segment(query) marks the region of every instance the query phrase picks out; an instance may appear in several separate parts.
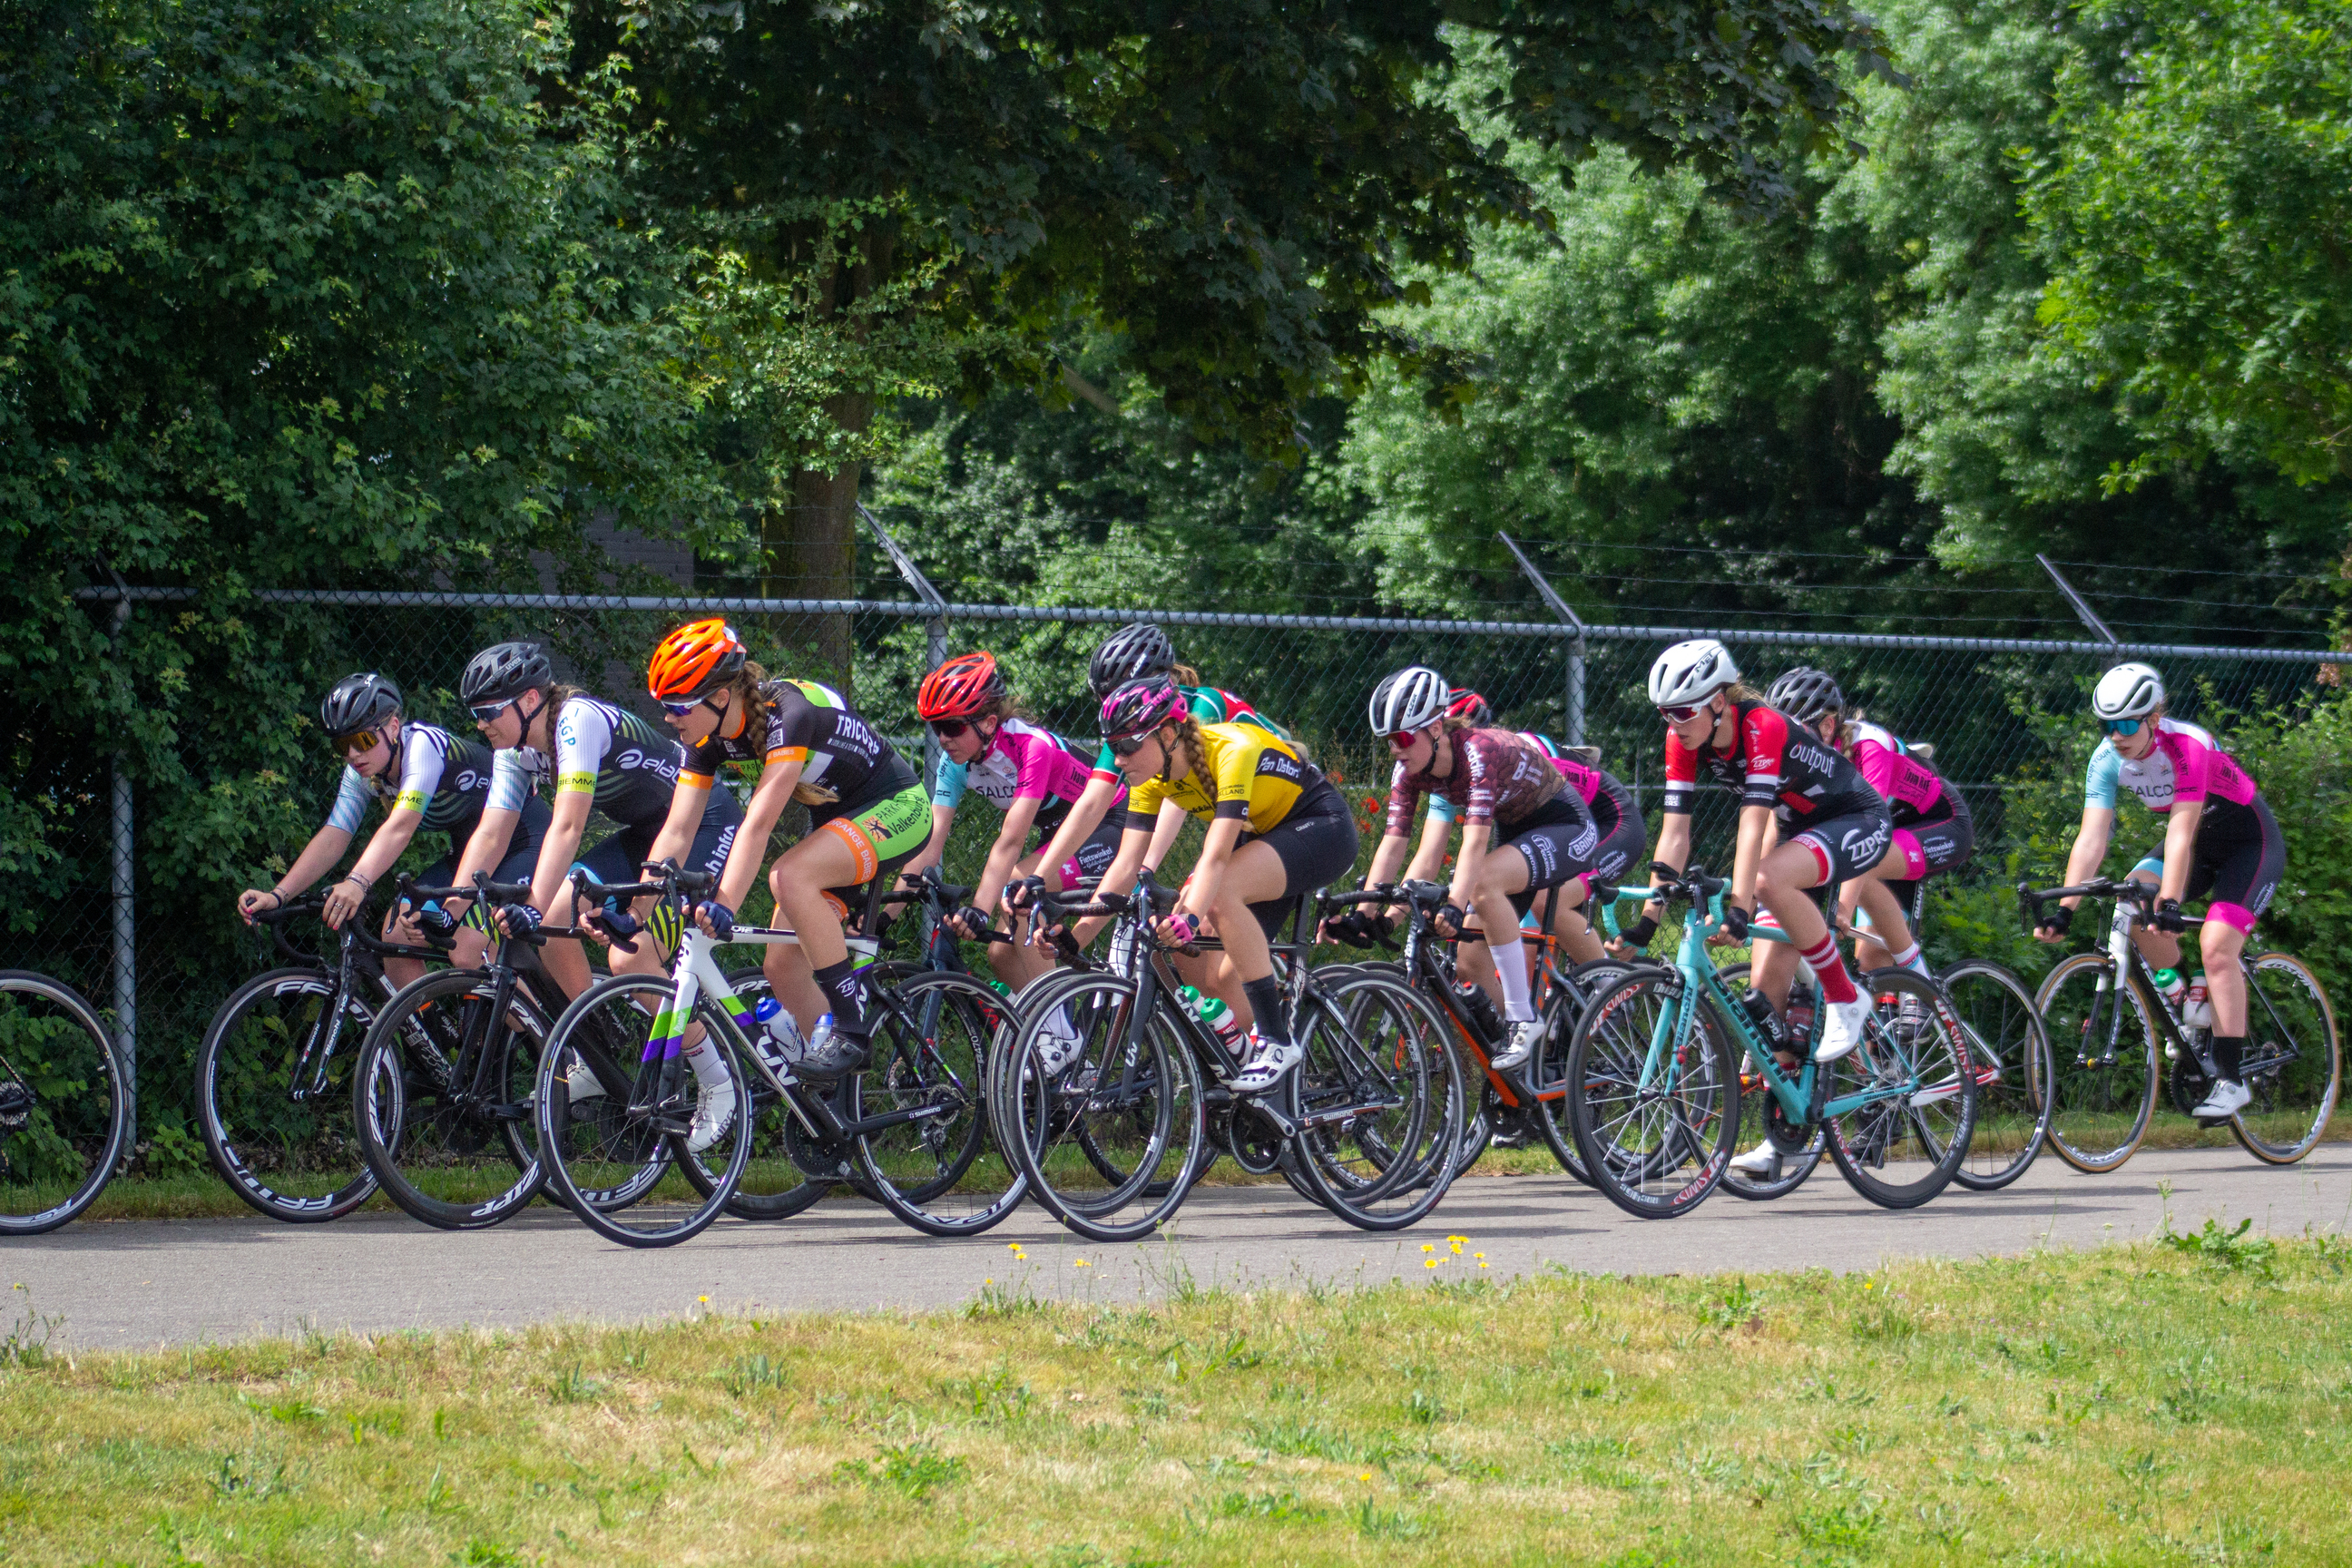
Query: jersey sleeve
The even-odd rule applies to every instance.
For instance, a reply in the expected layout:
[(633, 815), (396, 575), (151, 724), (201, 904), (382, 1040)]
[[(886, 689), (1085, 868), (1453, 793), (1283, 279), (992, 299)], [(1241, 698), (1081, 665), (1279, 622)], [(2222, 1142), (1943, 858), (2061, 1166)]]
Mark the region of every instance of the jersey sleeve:
[(799, 688), (786, 682), (771, 703), (763, 765), (774, 765), (786, 762), (808, 763), (823, 712)]
[(1150, 831), (1155, 826), (1159, 812), (1167, 794), (1166, 786), (1155, 778), (1130, 787), (1127, 797), (1122, 823), (1125, 832)]
[(1864, 778), (1879, 795), (1891, 802), (1895, 798), (1899, 778), (1898, 760), (1889, 749), (1874, 739), (1865, 737), (1857, 740), (1851, 753), (1851, 759)]
[(1666, 738), (1664, 761), (1665, 781), (1663, 795), (1663, 809), (1666, 814), (1686, 816), (1691, 813), (1696, 790), (1697, 754), (1670, 731)]
[(1779, 712), (1768, 708), (1756, 708), (1746, 714), (1740, 730), (1744, 759), (1744, 778), (1740, 799), (1741, 807), (1759, 805), (1769, 807), (1777, 805), (1784, 774), (1786, 755), (1790, 739), (1787, 721)]
[(598, 774), (613, 743), (613, 729), (607, 714), (599, 707), (586, 701), (567, 701), (559, 718), (555, 741), (555, 773), (557, 796), (572, 793), (593, 794)]
[(406, 809), (423, 813), (440, 785), (445, 770), (446, 752), (437, 738), (430, 742), (413, 737), (404, 748), (403, 771), (399, 789), (389, 809)]
[[(1400, 762), (1393, 763), (1384, 826), (1384, 835), (1394, 837), (1406, 835), (1411, 831), (1415, 799), (1419, 793), (1407, 785), (1408, 773), (1406, 765)], [(1430, 792), (1433, 811), (1440, 804), (1444, 804), (1444, 797), (1435, 792)]]
[(1020, 748), (1013, 798), (1044, 800), (1053, 795), (1056, 775), (1055, 760), (1060, 749), (1046, 738), (1031, 733), (1012, 738)]
[(706, 793), (714, 787), (719, 769), (727, 758), (727, 749), (715, 732), (686, 752), (678, 778), (678, 787)]
[(1456, 819), (1458, 814), (1452, 801), (1442, 794), (1433, 793), (1429, 797), (1427, 816), (1451, 824)]
[(324, 826), (354, 834), (364, 822), (371, 794), (364, 777), (347, 764), (342, 771), (336, 795)]
[(519, 811), (536, 791), (532, 776), (519, 750), (509, 748), (493, 752), (491, 775), (484, 809)]
[(1220, 749), (1213, 762), (1215, 791), (1213, 818), (1238, 818), (1245, 821), (1250, 817), (1253, 796), (1256, 787), (1258, 758), (1265, 747), (1255, 744), (1228, 744)]
[(2093, 752), (2086, 773), (2084, 789), (2084, 806), (2112, 810), (2116, 808), (2121, 760), (2110, 744), (2103, 741)]
[(1100, 748), (1092, 771), (1092, 777), (1118, 780), (1124, 776), (1107, 742)]
[(958, 807), (966, 792), (968, 769), (966, 764), (956, 763), (941, 756), (932, 794), (932, 802), (934, 805), (952, 810)]
[(2157, 742), (2167, 750), (2172, 759), (2175, 783), (2173, 805), (2201, 805), (2207, 797), (2211, 781), (2213, 751), (2195, 736), (2159, 731)]
[(1495, 750), (1483, 734), (1469, 730), (1455, 734), (1454, 744), (1456, 765), (1465, 771), (1466, 784), (1463, 822), (1465, 827), (1494, 825), (1499, 770)]

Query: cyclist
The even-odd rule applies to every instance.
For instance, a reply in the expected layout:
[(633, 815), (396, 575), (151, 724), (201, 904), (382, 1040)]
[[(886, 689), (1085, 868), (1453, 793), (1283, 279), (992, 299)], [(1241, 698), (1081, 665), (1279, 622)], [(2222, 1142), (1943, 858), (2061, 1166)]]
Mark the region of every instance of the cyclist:
[(813, 1078), (836, 1077), (870, 1060), (865, 984), (845, 940), (850, 900), (902, 865), (922, 843), (923, 796), (916, 773), (836, 689), (814, 680), (769, 679), (722, 619), (681, 626), (663, 639), (649, 667), (649, 684), (688, 750), (679, 791), (710, 791), (718, 768), (728, 760), (762, 762), (742, 833), (727, 852), (716, 889), (695, 907), (698, 925), (717, 941), (728, 941), (765, 857), (769, 838), (789, 800), (809, 807), (810, 830), (774, 861), (768, 879), (781, 920), (800, 940), (766, 946), (762, 969), (794, 1030), (772, 1036), (792, 1064)]
[[(941, 749), (942, 759), (932, 791), (930, 839), (904, 869), (909, 879), (941, 862), (958, 808), (967, 792), (977, 795), (1003, 813), (1003, 823), (974, 888), (971, 904), (948, 917), (961, 936), (982, 941), (1008, 879), (1037, 872), (1055, 892), (1104, 871), (1115, 858), (1122, 832), (1118, 823), (1106, 821), (1063, 862), (1047, 862), (1027, 843), (1033, 826), (1043, 847), (1092, 784), (1088, 754), (1077, 745), (1016, 715), (1003, 671), (991, 653), (982, 651), (950, 659), (925, 678), (918, 693), (917, 710)], [(1051, 966), (1039, 948), (1001, 942), (986, 948), (993, 972), (1016, 992)], [(1127, 794), (1122, 781), (1112, 785), (1108, 804), (1117, 806)]]
[(1774, 709), (1798, 721), (1853, 762), (1863, 776), (1887, 803), (1893, 826), (1889, 854), (1869, 871), (1842, 887), (1841, 910), (1849, 912), (1860, 904), (1876, 938), (1857, 944), (1856, 965), (1865, 972), (1892, 964), (1932, 979), (1906, 916), (1924, 879), (1966, 863), (1974, 849), (1974, 827), (1965, 799), (1913, 751), (1885, 728), (1846, 712), (1845, 698), (1832, 677), (1818, 669), (1802, 667), (1785, 672), (1769, 689), (1765, 701)]
[[(380, 673), (361, 671), (336, 683), (320, 703), (320, 725), (346, 765), (326, 822), (271, 889), (246, 889), (238, 898), (238, 910), (249, 926), (268, 899), (275, 909), (308, 889), (340, 858), (364, 820), (371, 800), (385, 804), (385, 818), (347, 876), (331, 887), (321, 918), (334, 930), (359, 910), (373, 884), (391, 869), (421, 830), (446, 834), (453, 848), (419, 877), (428, 887), (450, 884), (460, 855), (503, 879), (527, 873), (544, 837), (551, 814), (516, 757), (455, 736), (435, 725), (404, 720), (400, 688)], [(478, 963), (488, 939), (478, 923), (460, 936), (453, 959), (463, 967)], [(396, 984), (406, 984), (425, 973), (420, 961), (387, 956), (384, 973)], [(383, 923), (385, 939), (416, 942), (418, 933), (402, 929), (408, 918), (395, 904)]]
[[(1655, 659), (1647, 680), (1650, 699), (1668, 726), (1663, 826), (1654, 858), (1679, 872), (1689, 861), (1693, 799), (1701, 772), (1738, 792), (1740, 804), (1734, 864), (1718, 943), (1745, 942), (1759, 902), (1774, 915), (1820, 984), (1825, 1017), (1812, 1059), (1826, 1063), (1846, 1056), (1861, 1043), (1869, 1011), (1840, 954), (1833, 934), (1806, 892), (1827, 882), (1851, 880), (1875, 866), (1888, 850), (1893, 829), (1886, 805), (1852, 763), (1745, 686), (1727, 649), (1715, 638), (1674, 644)], [(1654, 898), (1624, 934), (1636, 949), (1653, 937), (1664, 905)], [(1776, 823), (1790, 835), (1767, 850)]]
[[(1550, 899), (1549, 928), (1575, 963), (1597, 962), (1607, 954), (1581, 913), (1582, 894), (1593, 882), (1615, 883), (1647, 847), (1647, 829), (1629, 789), (1598, 766), (1598, 748), (1565, 746), (1537, 731), (1516, 732), (1542, 752), (1575, 789), (1593, 818), (1600, 837), (1591, 870), (1580, 875), (1577, 899)], [(1448, 834), (1460, 810), (1444, 792), (1432, 790), (1416, 860)], [(1490, 704), (1475, 690), (1450, 689), (1446, 718), (1465, 720), (1473, 728), (1490, 728), (1495, 721)], [(1532, 908), (1520, 923), (1526, 929), (1544, 929)]]
[(1474, 726), (1465, 716), (1448, 715), (1449, 689), (1437, 670), (1414, 665), (1385, 676), (1370, 696), (1369, 723), (1393, 757), (1385, 832), (1365, 879), (1368, 887), (1393, 882), (1401, 866), (1409, 879), (1432, 877), (1444, 862), (1444, 837), (1425, 834), (1418, 855), (1405, 867), (1407, 838), (1419, 795), (1442, 795), (1462, 813), (1464, 834), (1446, 906), (1435, 917), (1440, 935), (1458, 937), (1474, 911), (1485, 933), (1508, 1036), (1489, 1066), (1507, 1072), (1527, 1062), (1538, 1032), (1519, 921), (1542, 889), (1562, 888), (1566, 903), (1580, 903), (1600, 837), (1592, 816), (1549, 756), (1523, 736), (1501, 728)]
[[(499, 752), (514, 751), (533, 777), (552, 772), (556, 787), (551, 820), (532, 871), (528, 902), (507, 906), (501, 914), (509, 935), (520, 935), (546, 921), (572, 924), (577, 912), (569, 877), (575, 864), (601, 883), (631, 882), (667, 856), (688, 869), (718, 874), (739, 831), (743, 813), (730, 792), (696, 793), (677, 788), (684, 752), (639, 715), (555, 680), (548, 657), (537, 643), (518, 641), (498, 644), (475, 655), (461, 679), (461, 695), (484, 738)], [(680, 933), (668, 910), (654, 910), (649, 898), (632, 906), (630, 922), (613, 922), (602, 912), (590, 914), (587, 924), (618, 936), (610, 960), (615, 969), (659, 973)], [(576, 941), (548, 942), (541, 963), (565, 994), (576, 997), (592, 980), (587, 956)], [(620, 829), (583, 855), (578, 852), (593, 805)], [(633, 923), (652, 915), (652, 942), (630, 941)], [(575, 1100), (596, 1090), (575, 1078), (571, 1093)]]
[(1206, 931), (1220, 938), (1223, 952), (1177, 962), (1189, 983), (1224, 1000), (1250, 1032), (1246, 1062), (1230, 1086), (1235, 1093), (1258, 1094), (1276, 1087), (1304, 1056), (1290, 1036), (1268, 944), (1297, 897), (1318, 890), (1348, 871), (1358, 851), (1357, 828), (1342, 797), (1295, 745), (1265, 728), (1239, 722), (1202, 724), (1191, 711), (1190, 700), (1167, 673), (1123, 682), (1102, 702), (1101, 721), (1106, 744), (1118, 762), (1129, 788), (1119, 849), (1100, 887), (1121, 894), (1132, 888), (1152, 841), (1162, 805), (1172, 803), (1208, 825), (1195, 868), (1159, 930), (1162, 939), (1186, 946)]
[[(2184, 1007), (2184, 1024), (2210, 1030), (2217, 1081), (2192, 1114), (2203, 1121), (2223, 1121), (2251, 1102), (2251, 1091), (2240, 1078), (2248, 1021), (2248, 1001), (2239, 961), (2255, 924), (2277, 889), (2284, 869), (2284, 843), (2273, 814), (2252, 780), (2206, 730), (2166, 716), (2167, 695), (2158, 671), (2135, 661), (2105, 671), (2093, 692), (2092, 707), (2104, 732), (2087, 768), (2084, 815), (2068, 862), (2066, 882), (2078, 883), (2095, 876), (2113, 839), (2119, 784), (2167, 820), (2161, 852), (2140, 859), (2129, 876), (2159, 890), (2151, 929), (2135, 929), (2133, 938), (2152, 963), (2166, 970), (2179, 965), (2182, 904), (2212, 895), (2199, 938), (2208, 992), (2205, 1005)], [(2069, 898), (2043, 914), (2035, 932), (2045, 942), (2063, 941), (2081, 898)]]
[[(1128, 681), (1166, 674), (1174, 679), (1192, 718), (1204, 724), (1237, 723), (1260, 728), (1288, 742), (1290, 734), (1234, 693), (1201, 684), (1196, 671), (1178, 663), (1174, 646), (1161, 628), (1152, 623), (1135, 623), (1119, 628), (1097, 649), (1089, 663), (1088, 686), (1097, 704)], [(1088, 784), (1039, 857), (1040, 864), (1055, 867), (1072, 860), (1110, 818), (1110, 807), (1127, 789), (1118, 762), (1107, 744), (1097, 757)], [(1142, 865), (1155, 873), (1175, 843), (1187, 816), (1182, 808), (1172, 802), (1163, 806)], [(1015, 909), (1023, 907), (1034, 878), (1015, 884), (1011, 902)]]

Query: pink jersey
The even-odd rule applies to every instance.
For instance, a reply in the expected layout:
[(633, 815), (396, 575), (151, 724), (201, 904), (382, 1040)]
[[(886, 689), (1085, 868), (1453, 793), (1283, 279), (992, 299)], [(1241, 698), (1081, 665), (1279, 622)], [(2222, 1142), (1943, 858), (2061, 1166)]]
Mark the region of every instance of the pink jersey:
[(2168, 718), (2158, 721), (2156, 748), (2137, 762), (2124, 759), (2108, 738), (2094, 751), (2086, 785), (2086, 804), (2114, 808), (2119, 785), (2136, 795), (2150, 811), (2166, 812), (2175, 804), (2206, 806), (2216, 802), (2250, 808), (2258, 792), (2254, 781), (2202, 727)]
[[(932, 797), (934, 804), (954, 809), (967, 791), (978, 794), (1003, 812), (1019, 798), (1041, 800), (1035, 826), (1049, 829), (1058, 825), (1087, 784), (1091, 769), (1074, 747), (1052, 732), (1016, 718), (1003, 719), (987, 754), (967, 764), (941, 759)], [(1125, 797), (1123, 784), (1113, 804)]]
[(1932, 809), (1942, 796), (1944, 784), (1933, 770), (1908, 754), (1893, 734), (1880, 726), (1864, 721), (1850, 724), (1851, 740), (1845, 750), (1864, 778), (1893, 808), (1906, 807), (1922, 815)]

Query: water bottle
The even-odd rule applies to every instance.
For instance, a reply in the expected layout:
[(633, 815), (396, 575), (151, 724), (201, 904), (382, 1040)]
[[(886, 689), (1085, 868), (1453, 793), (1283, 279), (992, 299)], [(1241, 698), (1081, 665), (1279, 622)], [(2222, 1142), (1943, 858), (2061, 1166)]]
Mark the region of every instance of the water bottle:
[(1788, 1028), (1763, 993), (1750, 989), (1742, 998), (1742, 1005), (1758, 1032), (1769, 1048), (1777, 1054), (1790, 1051), (1790, 1045)]
[(822, 1015), (808, 1037), (804, 1059), (820, 1059), (830, 1046), (835, 1032), (835, 1016), (829, 1011)]
[(1179, 996), (1216, 1036), (1226, 1047), (1237, 1057), (1243, 1052), (1245, 1033), (1232, 1010), (1221, 998), (1203, 994), (1192, 986), (1180, 987)]
[(1458, 1006), (1484, 1033), (1486, 1038), (1500, 1038), (1504, 1033), (1504, 1025), (1492, 1002), (1482, 987), (1474, 983), (1457, 983), (1454, 989)]
[(2177, 1009), (2181, 1004), (2188, 990), (2185, 979), (2176, 968), (2163, 968), (2155, 972), (2154, 978), (2159, 993), (2163, 999)]
[(1808, 1047), (1816, 1016), (1818, 997), (1814, 986), (1801, 982), (1792, 987), (1786, 1014), (1785, 1027), (1790, 1049), (1802, 1056)]
[(2215, 1021), (2210, 1001), (2207, 975), (2200, 972), (2189, 983), (2181, 1009), (2182, 1022), (2190, 1028), (2210, 1029)]
[(754, 1006), (754, 1017), (760, 1027), (752, 1033), (752, 1044), (765, 1064), (781, 1077), (788, 1072), (790, 1065), (803, 1050), (803, 1042), (793, 1016), (772, 996), (759, 998)]

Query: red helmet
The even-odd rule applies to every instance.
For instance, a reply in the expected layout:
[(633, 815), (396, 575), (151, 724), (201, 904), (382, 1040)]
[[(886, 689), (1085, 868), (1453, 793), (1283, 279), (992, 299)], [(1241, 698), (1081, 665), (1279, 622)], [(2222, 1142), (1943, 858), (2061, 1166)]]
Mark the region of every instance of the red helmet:
[(703, 698), (722, 688), (744, 668), (748, 653), (732, 627), (720, 618), (714, 617), (683, 625), (663, 637), (648, 663), (648, 691), (656, 701), (688, 702)]
[(1007, 683), (992, 653), (982, 650), (949, 659), (925, 678), (919, 690), (917, 700), (919, 717), (924, 721), (971, 718), (987, 713), (1007, 696)]
[(1470, 689), (1454, 688), (1449, 690), (1445, 716), (1465, 719), (1474, 726), (1482, 727), (1492, 725), (1493, 712), (1490, 703), (1478, 692)]

